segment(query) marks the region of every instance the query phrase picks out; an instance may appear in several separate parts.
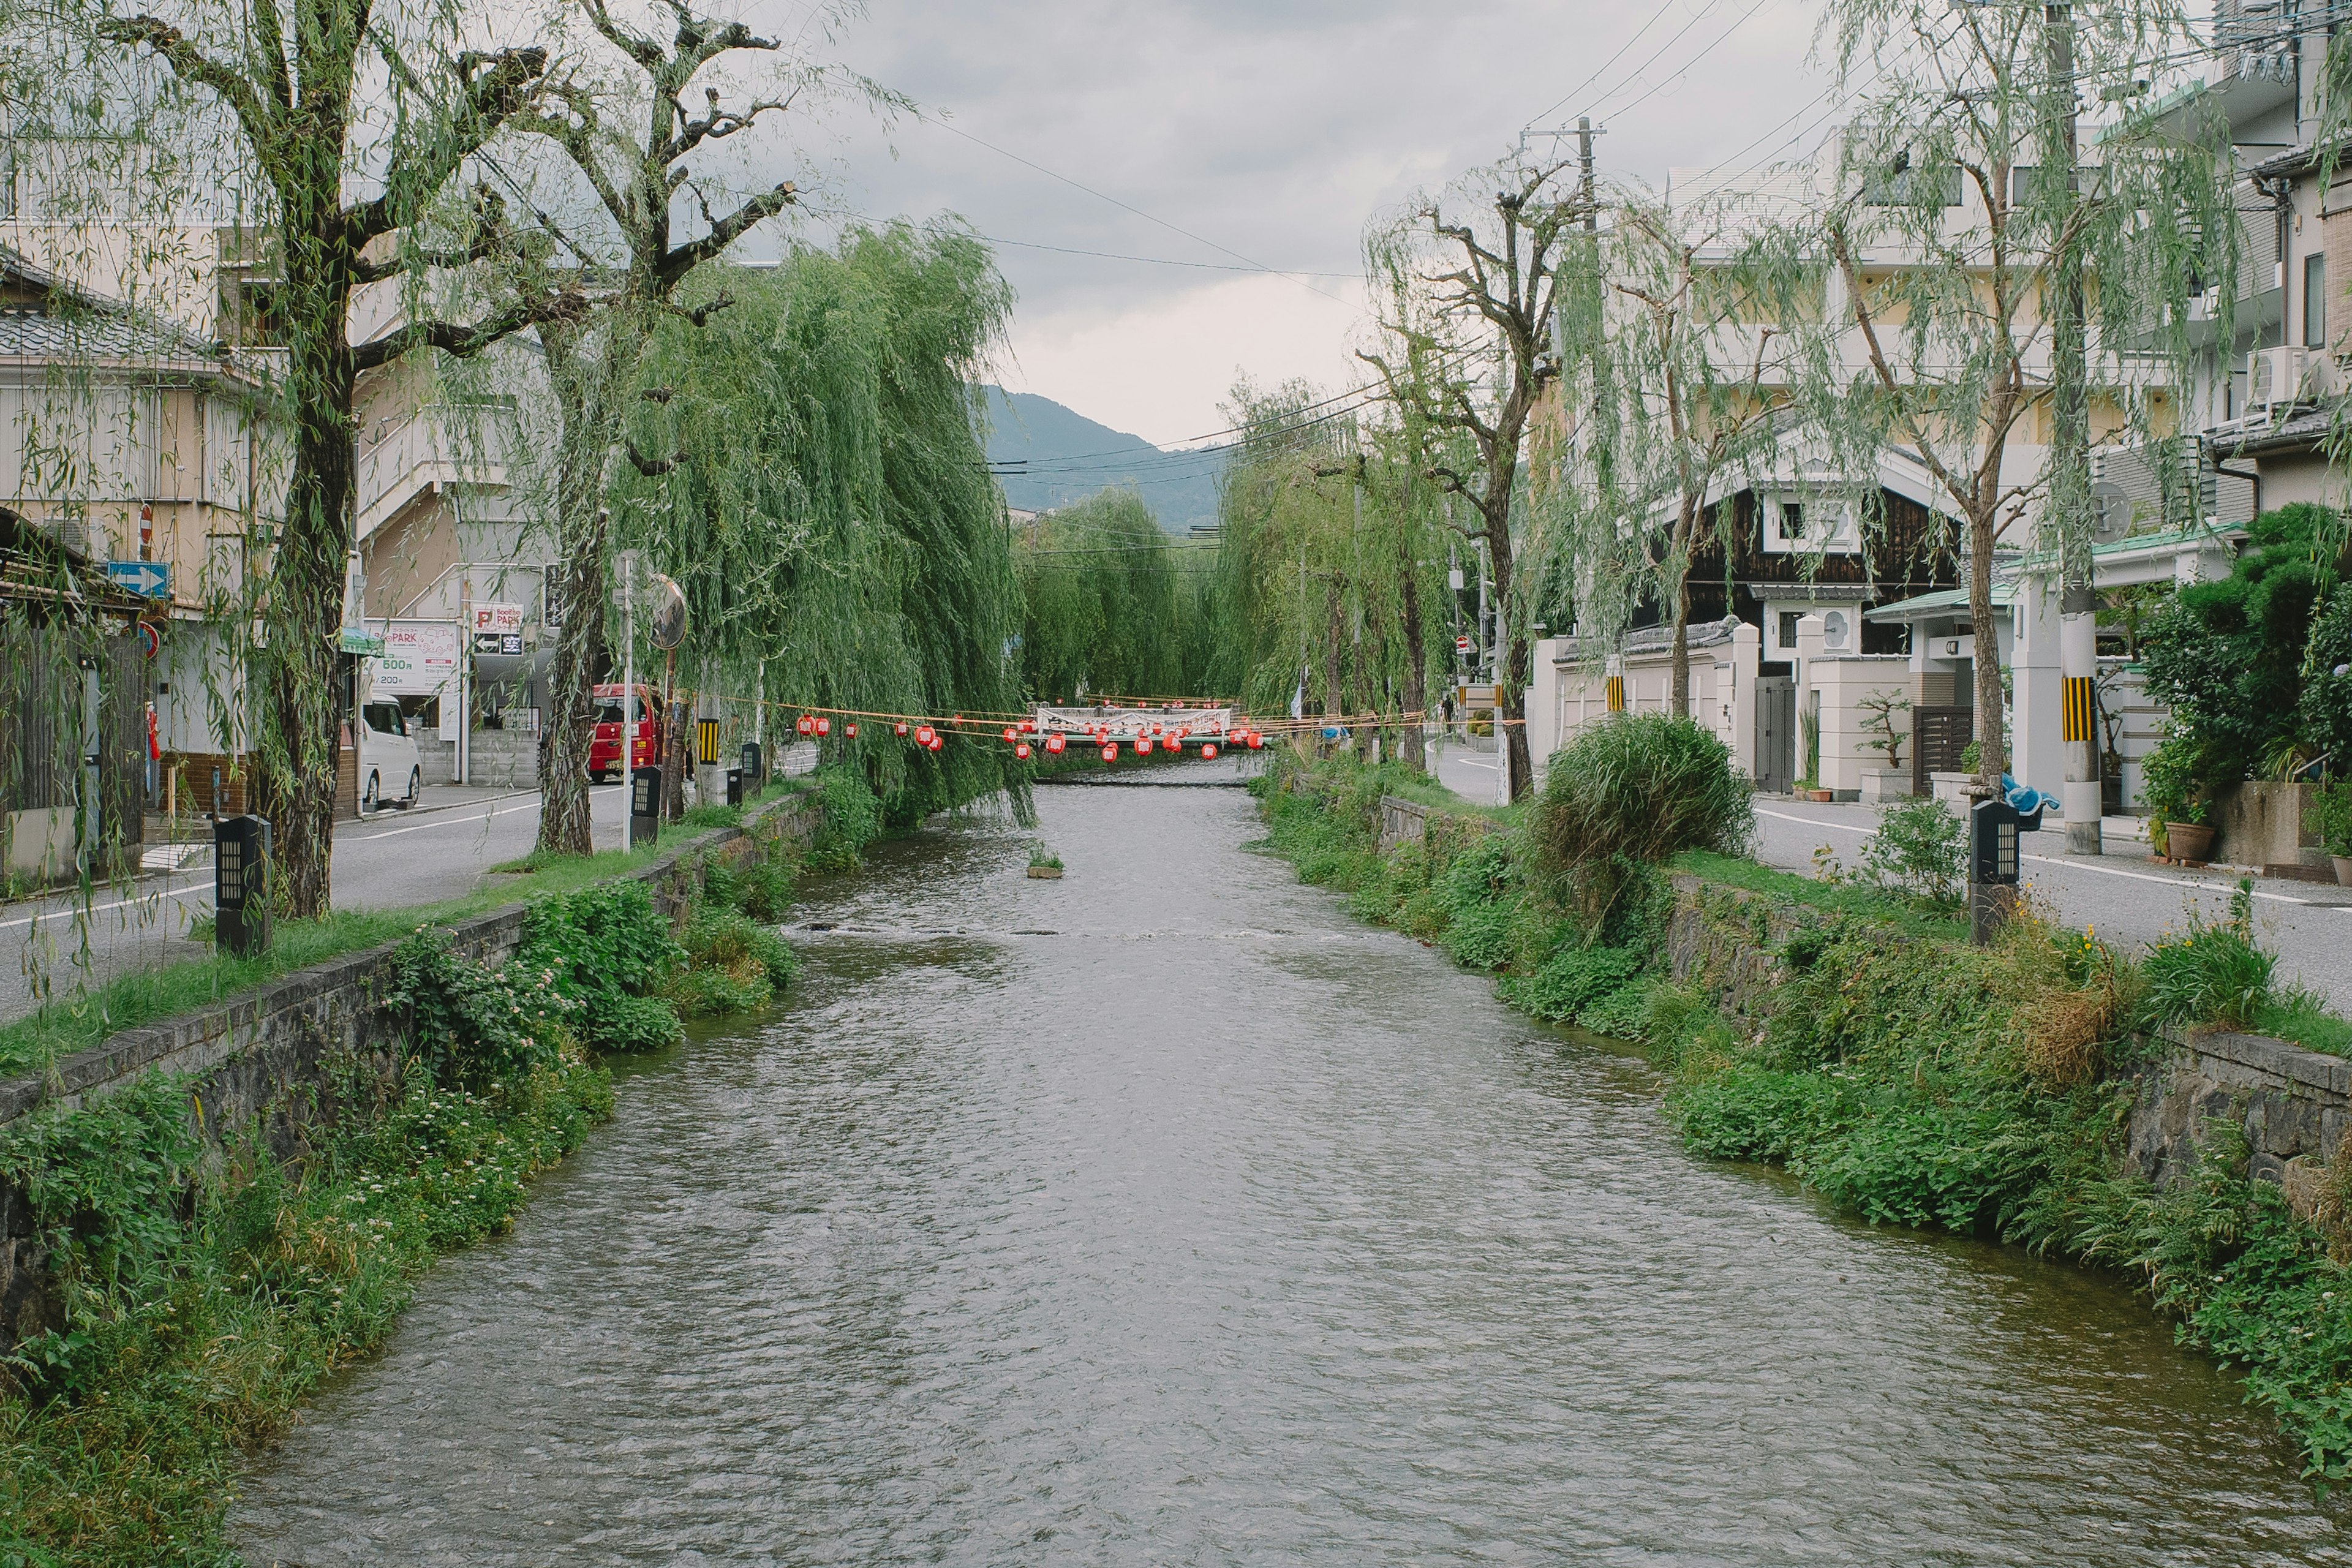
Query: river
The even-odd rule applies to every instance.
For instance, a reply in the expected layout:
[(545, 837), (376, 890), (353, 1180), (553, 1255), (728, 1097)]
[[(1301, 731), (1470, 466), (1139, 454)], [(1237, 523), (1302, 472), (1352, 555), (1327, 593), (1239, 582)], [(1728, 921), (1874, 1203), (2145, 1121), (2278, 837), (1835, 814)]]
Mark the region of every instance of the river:
[(1059, 883), (1024, 878), (1026, 835), (1003, 821), (944, 829), (877, 848), (866, 872), (809, 888), (791, 923), (809, 969), (787, 1004), (621, 1072), (618, 1117), (541, 1186), (516, 1229), (436, 1268), (383, 1353), (338, 1380), (245, 1489), (234, 1529), (255, 1564), (1500, 1564), (2339, 1563), (2352, 1550), (2269, 1420), (2114, 1282), (1989, 1246), (1859, 1226), (1773, 1173), (1691, 1159), (1660, 1115), (1656, 1074), (1620, 1049), (1532, 1026), (1432, 950), (1349, 921), (1339, 900), (1243, 846), (1260, 833), (1250, 799), (1230, 788), (1041, 788), (1042, 834), (1069, 867)]

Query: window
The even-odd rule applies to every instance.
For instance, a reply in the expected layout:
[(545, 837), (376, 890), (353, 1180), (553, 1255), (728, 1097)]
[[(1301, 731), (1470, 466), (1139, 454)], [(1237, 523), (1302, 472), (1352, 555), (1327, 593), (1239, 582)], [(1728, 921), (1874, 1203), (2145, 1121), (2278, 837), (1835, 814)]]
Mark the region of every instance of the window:
[(1801, 541), (1805, 535), (1804, 507), (1801, 502), (1787, 501), (1780, 504), (1780, 532), (1783, 540)]
[(406, 731), (404, 719), (398, 702), (384, 701), (367, 703), (362, 710), (363, 720), (368, 728), (379, 733), (398, 736), (405, 735)]
[(1792, 610), (1781, 610), (1779, 615), (1779, 642), (1780, 647), (1790, 649), (1796, 648), (1798, 638), (1798, 625), (1802, 612)]
[(2315, 349), (2326, 348), (2326, 291), (2325, 251), (2311, 253), (2305, 258), (2303, 279), (2303, 340), (2305, 346)]

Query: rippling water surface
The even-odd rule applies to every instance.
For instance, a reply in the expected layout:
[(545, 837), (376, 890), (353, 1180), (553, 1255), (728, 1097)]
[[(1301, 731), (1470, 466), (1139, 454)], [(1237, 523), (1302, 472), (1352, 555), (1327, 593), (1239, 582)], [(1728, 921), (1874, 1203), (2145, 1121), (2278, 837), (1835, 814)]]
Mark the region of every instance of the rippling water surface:
[(809, 973), (789, 1005), (625, 1074), (617, 1120), (550, 1178), (513, 1234), (447, 1262), (429, 1278), (387, 1352), (330, 1390), (247, 1489), (237, 1525), (253, 1561), (314, 1564), (901, 1563), (2252, 1564), (2352, 1563), (2270, 1423), (2114, 1285), (1994, 1248), (1854, 1226), (1771, 1174), (1693, 1161), (1660, 1120), (1654, 1074), (1633, 1058), (1538, 1031), (1418, 943), (1352, 925), (1335, 899), (1240, 847), (1261, 829), (1235, 790), (1040, 789), (1043, 832), (1070, 868), (1060, 883), (1025, 879), (1025, 836), (1001, 825), (941, 831), (882, 849), (863, 876), (812, 889), (794, 916)]

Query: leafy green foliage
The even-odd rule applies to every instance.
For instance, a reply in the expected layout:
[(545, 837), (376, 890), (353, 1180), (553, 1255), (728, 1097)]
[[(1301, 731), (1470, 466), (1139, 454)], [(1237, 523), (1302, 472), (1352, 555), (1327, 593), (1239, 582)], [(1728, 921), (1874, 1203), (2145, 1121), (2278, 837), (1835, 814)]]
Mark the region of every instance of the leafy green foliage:
[(884, 826), (882, 804), (862, 773), (845, 765), (821, 767), (816, 773), (821, 822), (808, 855), (809, 863), (822, 869), (839, 870), (856, 866), (865, 847), (881, 836)]
[(1530, 976), (1505, 980), (1500, 994), (1512, 1005), (1545, 1021), (1577, 1024), (1595, 1031), (1631, 1037), (1639, 1033), (1639, 1000), (1647, 989), (1639, 980), (1648, 965), (1648, 955), (1630, 949), (1597, 946), (1564, 948)]
[(2231, 915), (2225, 921), (2211, 922), (2192, 908), (2187, 931), (2180, 938), (2154, 944), (2141, 961), (2148, 1015), (2154, 1023), (2249, 1028), (2270, 1002), (2276, 955), (2261, 948), (2253, 935), (2250, 879), (2242, 879), (2233, 896)]
[(2169, 607), (2155, 616), (2143, 640), (2147, 695), (2167, 705), (2194, 762), (2196, 781), (2209, 793), (2251, 776), (2278, 743), (2297, 738), (2315, 608), (2340, 536), (2340, 521), (2330, 509), (2301, 502), (2258, 516), (2250, 526), (2250, 540), (2225, 579), (2182, 586)]
[(515, 963), (545, 970), (555, 991), (577, 1007), (577, 1026), (585, 1043), (596, 1050), (636, 1053), (665, 1048), (680, 1037), (677, 1016), (666, 1002), (651, 994), (685, 959), (666, 919), (656, 913), (646, 884), (631, 879), (593, 886), (568, 896), (551, 897), (534, 903), (526, 916), (523, 944)]
[(1864, 879), (1933, 907), (1948, 908), (1959, 904), (1965, 885), (1966, 828), (1959, 817), (1940, 800), (1920, 796), (1891, 805), (1882, 811), (1879, 826), (1863, 850), (1858, 869)]
[(2327, 853), (2333, 857), (2352, 858), (2352, 776), (2344, 776), (2315, 792), (2313, 806), (2316, 830)]
[(750, 1010), (765, 1005), (775, 992), (788, 984), (797, 971), (797, 960), (784, 942), (770, 929), (736, 911), (705, 909), (698, 910), (683, 932), (682, 944), (688, 963), (668, 982), (667, 994), (685, 1016), (695, 1016)]
[(1195, 690), (1205, 671), (1187, 668), (1186, 652), (1201, 644), (1190, 623), (1199, 618), (1200, 601), (1178, 571), (1181, 558), (1198, 552), (1168, 538), (1133, 488), (1115, 488), (1046, 513), (1017, 531), (1015, 556), (1021, 581), (1024, 617), (1020, 653), (1026, 690), (1042, 700), (1068, 703), (1082, 690), (1129, 696), (1167, 695)]
[(592, 1125), (611, 1113), (610, 1081), (573, 1054), (478, 1093), (438, 1085), (415, 1063), (379, 1120), (326, 1132), (307, 1166), (286, 1166), (257, 1147), (232, 1146), (227, 1160), (202, 1164), (191, 1158), (184, 1087), (159, 1077), (89, 1108), (42, 1110), (0, 1137), (0, 1165), (26, 1192), (66, 1285), (66, 1322), (21, 1344), (15, 1368), (19, 1385), (0, 1397), (0, 1546), (21, 1562), (97, 1568), (121, 1563), (231, 1562), (222, 1528), (245, 1450), (281, 1431), (319, 1381), (380, 1342), (433, 1256), (503, 1228), (524, 1201), (530, 1177), (578, 1146)]
[(1627, 882), (1629, 868), (1659, 863), (1690, 848), (1734, 852), (1744, 845), (1754, 826), (1750, 791), (1720, 740), (1685, 719), (1650, 712), (1619, 714), (1582, 729), (1551, 761), (1544, 791), (1528, 814), (1528, 833), (1534, 866), (1597, 924), (1607, 917)]

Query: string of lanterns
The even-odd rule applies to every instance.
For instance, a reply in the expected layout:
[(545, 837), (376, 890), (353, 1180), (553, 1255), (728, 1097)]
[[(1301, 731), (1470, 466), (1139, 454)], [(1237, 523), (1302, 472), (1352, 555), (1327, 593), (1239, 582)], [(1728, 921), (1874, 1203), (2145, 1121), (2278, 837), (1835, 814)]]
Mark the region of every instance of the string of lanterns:
[[(1043, 731), (1034, 713), (956, 713), (949, 718), (723, 696), (719, 700), (730, 706), (751, 705), (793, 712), (792, 730), (801, 740), (827, 740), (835, 733), (836, 719), (844, 740), (857, 739), (861, 720), (889, 724), (893, 737), (936, 754), (950, 735), (977, 739), (992, 728), (1018, 761), (1064, 756), (1075, 740), (1098, 750), (1103, 763), (1116, 763), (1126, 742), (1137, 757), (1181, 753), (1190, 742), (1203, 760), (1213, 760), (1223, 750), (1262, 750), (1267, 740), (1327, 733), (1333, 721), (1317, 716), (1281, 717), (1260, 721), (1234, 717), (1218, 728), (1197, 729), (1175, 717), (1197, 710), (1222, 710), (1230, 706), (1195, 698), (1136, 705), (1117, 727), (1101, 721)], [(1350, 715), (1338, 722), (1347, 726), (1396, 727), (1423, 722), (1435, 715), (1427, 710)], [(1526, 720), (1496, 718), (1497, 726), (1524, 725)], [(1098, 707), (1116, 711), (1124, 705), (1107, 699)], [(1148, 714), (1159, 716), (1148, 725), (1139, 722)]]

